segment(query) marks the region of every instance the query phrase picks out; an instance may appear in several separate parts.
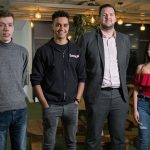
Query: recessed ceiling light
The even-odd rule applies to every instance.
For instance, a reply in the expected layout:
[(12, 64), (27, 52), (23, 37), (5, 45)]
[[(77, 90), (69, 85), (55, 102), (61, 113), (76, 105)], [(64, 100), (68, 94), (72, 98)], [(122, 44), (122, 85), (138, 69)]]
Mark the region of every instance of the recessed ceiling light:
[(124, 25), (124, 26), (128, 27), (133, 25), (129, 23), (128, 23)]
[(127, 34), (130, 36), (134, 36), (134, 34), (132, 33)]
[(88, 10), (94, 11), (97, 9), (94, 8), (92, 8)]

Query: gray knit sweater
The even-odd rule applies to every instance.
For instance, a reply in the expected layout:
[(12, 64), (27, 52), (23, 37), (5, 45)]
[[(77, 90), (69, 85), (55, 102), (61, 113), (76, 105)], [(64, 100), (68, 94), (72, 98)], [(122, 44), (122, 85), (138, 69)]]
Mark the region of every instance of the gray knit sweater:
[(28, 54), (27, 50), (23, 47), (16, 44), (12, 42), (8, 43), (4, 43), (0, 42), (0, 112), (18, 109), (22, 109), (26, 107), (25, 94), (23, 89), (24, 83), (26, 76), (27, 72)]

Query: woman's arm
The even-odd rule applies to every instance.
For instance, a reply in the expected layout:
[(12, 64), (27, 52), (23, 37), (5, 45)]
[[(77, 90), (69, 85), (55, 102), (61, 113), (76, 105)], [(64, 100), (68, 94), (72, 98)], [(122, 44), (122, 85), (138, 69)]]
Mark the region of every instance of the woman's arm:
[[(133, 97), (134, 101), (134, 119), (135, 119), (138, 124), (139, 122), (139, 113), (137, 108), (138, 100), (139, 89), (139, 85), (136, 85), (134, 87)], [(140, 80), (141, 69), (143, 68), (143, 64), (142, 64), (138, 66), (137, 69), (136, 74), (139, 74), (138, 84), (139, 84)], [(137, 84), (137, 81), (136, 82)]]
[(138, 89), (139, 91), (138, 87), (134, 87), (133, 97), (134, 101), (134, 118), (138, 124), (139, 120), (139, 113), (137, 109), (138, 97), (137, 97), (139, 92)]

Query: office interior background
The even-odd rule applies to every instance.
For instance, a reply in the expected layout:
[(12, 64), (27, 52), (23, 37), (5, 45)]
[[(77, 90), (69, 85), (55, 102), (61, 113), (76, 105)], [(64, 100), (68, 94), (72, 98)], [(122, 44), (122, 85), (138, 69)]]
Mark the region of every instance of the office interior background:
[(29, 102), (35, 102), (36, 100), (33, 93), (29, 77), (31, 72), (32, 65), (32, 61), (37, 48), (48, 41), (53, 35), (51, 31), (51, 16), (53, 12), (59, 10), (63, 10), (69, 12), (70, 16), (70, 31), (68, 37), (71, 40), (75, 42), (83, 32), (89, 31), (97, 27), (98, 23), (98, 12), (99, 6), (105, 3), (109, 3), (113, 5), (117, 11), (117, 15), (116, 30), (125, 33), (129, 35), (131, 42), (131, 49), (130, 53), (131, 55), (128, 69), (127, 74), (127, 80), (129, 85), (132, 85), (134, 75), (137, 65), (144, 62), (144, 55), (145, 47), (147, 43), (150, 39), (150, 0), (0, 0), (0, 10), (7, 9), (13, 12), (15, 16), (15, 31), (13, 36), (13, 40), (17, 43), (22, 45), (28, 49), (29, 53), (29, 62), (28, 83), (25, 87), (25, 91)]

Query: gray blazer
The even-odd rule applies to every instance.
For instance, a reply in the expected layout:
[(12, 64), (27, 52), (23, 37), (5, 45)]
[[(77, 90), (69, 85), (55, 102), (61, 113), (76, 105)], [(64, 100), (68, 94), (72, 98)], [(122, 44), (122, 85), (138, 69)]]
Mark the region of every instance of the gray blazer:
[[(97, 95), (100, 91), (104, 73), (104, 68), (105, 64), (104, 57), (104, 49), (103, 45), (102, 34), (100, 30), (98, 29), (95, 30), (91, 32), (88, 32), (83, 35), (78, 42), (78, 44), (82, 49), (86, 59), (86, 69), (87, 77), (85, 85), (84, 96), (85, 101), (89, 103), (94, 103), (95, 99), (96, 99)], [(128, 101), (128, 95), (126, 79), (126, 73), (128, 65), (130, 52), (130, 44), (129, 37), (126, 35), (122, 33), (118, 32), (116, 32), (116, 38), (117, 54), (118, 64), (120, 79), (121, 84), (122, 94), (124, 101)]]

